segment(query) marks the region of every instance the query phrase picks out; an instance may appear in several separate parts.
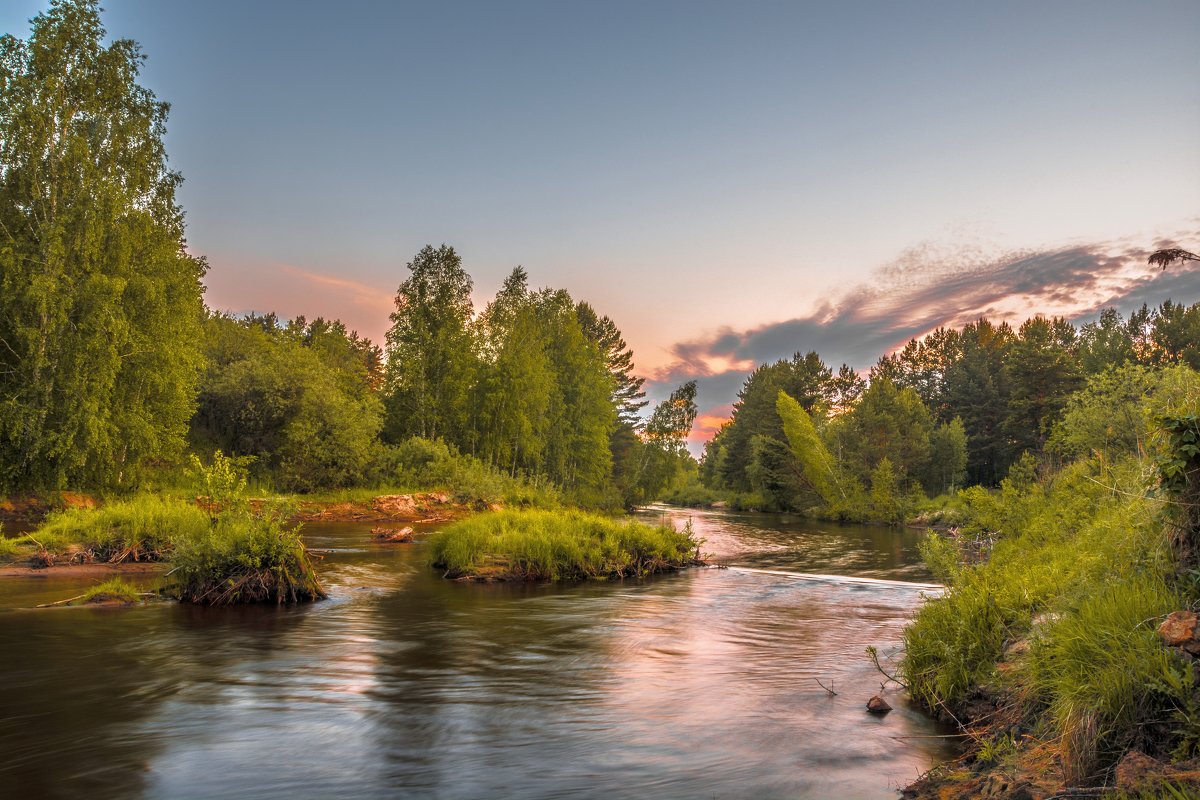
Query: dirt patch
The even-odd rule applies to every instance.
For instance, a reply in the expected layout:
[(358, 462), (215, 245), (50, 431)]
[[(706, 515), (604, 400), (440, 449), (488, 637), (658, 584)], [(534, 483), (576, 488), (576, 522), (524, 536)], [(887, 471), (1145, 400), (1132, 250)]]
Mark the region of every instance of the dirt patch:
[(438, 492), (395, 495), (381, 495), (362, 501), (332, 503), (302, 502), (297, 518), (301, 521), (328, 522), (401, 522), (424, 523), (448, 521), (473, 512), (475, 508), (454, 501), (449, 494)]
[(89, 577), (109, 577), (126, 575), (149, 574), (165, 572), (170, 566), (163, 563), (128, 562), (115, 564), (105, 563), (71, 564), (58, 564), (48, 567), (36, 568), (23, 564), (9, 565), (0, 567), (0, 577), (27, 577), (38, 578), (66, 576)]

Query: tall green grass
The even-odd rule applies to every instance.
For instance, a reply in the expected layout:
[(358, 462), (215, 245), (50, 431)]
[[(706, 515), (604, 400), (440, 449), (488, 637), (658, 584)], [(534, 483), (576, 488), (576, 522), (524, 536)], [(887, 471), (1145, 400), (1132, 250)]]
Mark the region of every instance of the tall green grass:
[(185, 602), (208, 605), (268, 602), (282, 603), (315, 600), (325, 597), (310, 556), (300, 538), (298, 526), (286, 525), (279, 517), (237, 514), (219, 516), (204, 531), (176, 540), (167, 592)]
[(699, 544), (688, 528), (680, 532), (669, 526), (654, 526), (576, 511), (509, 510), (466, 518), (449, 526), (430, 538), (431, 564), (453, 577), (472, 577), (517, 580), (563, 580), (618, 576), (640, 576), (679, 568), (697, 561)]
[[(1055, 742), (1064, 771), (1073, 782), (1109, 767), (1144, 728), (1186, 702), (1187, 690), (1168, 688), (1179, 658), (1163, 647), (1154, 630), (1159, 619), (1186, 602), (1173, 584), (1174, 560), (1161, 520), (1161, 503), (1148, 496), (1148, 476), (1142, 462), (1131, 461), (1107, 471), (1102, 482), (1089, 464), (1077, 463), (1046, 482), (1007, 488), (987, 498), (974, 489), (965, 502), (969, 518), (957, 541), (941, 538), (925, 545), (930, 567), (949, 585), (946, 595), (926, 602), (904, 634), (905, 656), (900, 669), (913, 697), (933, 710), (955, 710), (973, 692), (985, 686), (1025, 703), (1025, 711), (1041, 728), (1041, 739)], [(990, 533), (996, 539), (984, 562), (964, 564), (965, 543)], [(1008, 645), (1023, 639), (1029, 642), (1028, 651), (1002, 671), (997, 664), (1009, 660)]]
[(0, 556), (11, 558), (37, 558), (49, 564), (58, 561), (77, 562), (105, 562), (110, 563), (160, 561), (169, 560), (175, 540), (202, 532), (208, 525), (208, 516), (193, 504), (181, 500), (150, 495), (138, 495), (108, 503), (98, 508), (74, 508), (54, 512), (32, 533), (0, 541)]
[(142, 592), (138, 587), (118, 578), (114, 578), (90, 588), (76, 601), (81, 604), (108, 602), (116, 602), (128, 604), (139, 603), (142, 599)]

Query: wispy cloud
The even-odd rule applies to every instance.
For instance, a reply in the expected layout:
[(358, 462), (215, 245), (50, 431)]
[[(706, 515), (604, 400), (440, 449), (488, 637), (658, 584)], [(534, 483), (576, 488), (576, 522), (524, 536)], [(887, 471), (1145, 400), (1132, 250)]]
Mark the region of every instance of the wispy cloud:
[(706, 439), (718, 418), (726, 416), (747, 373), (755, 365), (815, 349), (834, 369), (843, 361), (861, 370), (914, 337), (920, 337), (941, 326), (959, 327), (982, 317), (1016, 323), (1036, 314), (1064, 316), (1074, 320), (1090, 318), (1100, 309), (1112, 305), (1126, 312), (1144, 303), (1157, 304), (1168, 298), (1189, 303), (1200, 299), (1200, 265), (1186, 264), (1163, 272), (1145, 264), (1150, 250), (1177, 242), (1200, 242), (1200, 219), (1176, 237), (1161, 238), (1146, 245), (1128, 240), (1072, 245), (1050, 250), (1011, 252), (989, 259), (976, 252), (950, 250), (927, 244), (911, 249), (877, 271), (869, 283), (848, 289), (842, 296), (824, 299), (811, 314), (742, 331), (723, 327), (706, 336), (673, 345), (674, 361), (654, 375), (649, 383), (651, 397), (663, 395), (683, 380), (697, 379), (705, 424), (695, 435)]
[(381, 342), (388, 325), (388, 313), (393, 309), (393, 294), (389, 291), (329, 272), (312, 270), (285, 263), (209, 255), (211, 269), (206, 278), (206, 301), (211, 307), (235, 313), (274, 312), (288, 318), (299, 316), (341, 319), (346, 325), (377, 342)]
[(393, 306), (393, 296), (376, 287), (337, 276), (308, 271), (290, 265), (282, 264), (277, 267), (283, 272), (319, 286), (330, 287), (347, 295), (352, 302), (364, 308), (389, 313)]

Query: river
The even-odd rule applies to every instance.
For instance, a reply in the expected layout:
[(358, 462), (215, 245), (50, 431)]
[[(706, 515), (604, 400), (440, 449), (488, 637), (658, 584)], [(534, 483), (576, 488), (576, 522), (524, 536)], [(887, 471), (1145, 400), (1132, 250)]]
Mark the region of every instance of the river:
[[(869, 527), (822, 525), (787, 517), (655, 508), (640, 512), (646, 521), (691, 519), (708, 552), (730, 569), (696, 569), (644, 581), (571, 585), (484, 585), (447, 582), (426, 566), (424, 545), (375, 545), (365, 524), (312, 524), (305, 528), (308, 545), (326, 553), (319, 567), (331, 599), (302, 607), (197, 608), (167, 602), (131, 608), (27, 608), (77, 593), (77, 578), (18, 578), (0, 583), (0, 796), (7, 798), (327, 798), (340, 797), (489, 798), (887, 798), (950, 752), (946, 732), (906, 704), (893, 686), (886, 695), (896, 710), (881, 718), (863, 710), (882, 679), (863, 654), (867, 644), (894, 656), (905, 621), (922, 600), (920, 589), (898, 583), (930, 581), (916, 554), (917, 533)], [(789, 573), (861, 576), (881, 583), (804, 578)]]

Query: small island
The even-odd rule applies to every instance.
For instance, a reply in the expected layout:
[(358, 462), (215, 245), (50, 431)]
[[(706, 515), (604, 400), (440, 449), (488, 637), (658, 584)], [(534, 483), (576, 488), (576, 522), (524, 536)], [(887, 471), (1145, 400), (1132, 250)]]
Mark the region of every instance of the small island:
[(699, 542), (688, 525), (681, 531), (669, 525), (655, 526), (577, 511), (507, 510), (461, 519), (430, 538), (430, 563), (450, 578), (480, 581), (522, 581), (599, 579), (648, 576), (702, 564)]

